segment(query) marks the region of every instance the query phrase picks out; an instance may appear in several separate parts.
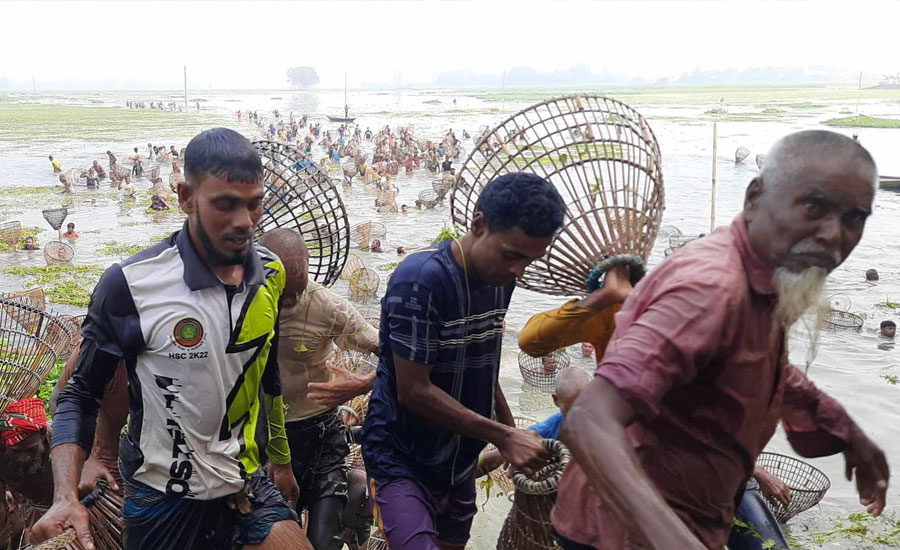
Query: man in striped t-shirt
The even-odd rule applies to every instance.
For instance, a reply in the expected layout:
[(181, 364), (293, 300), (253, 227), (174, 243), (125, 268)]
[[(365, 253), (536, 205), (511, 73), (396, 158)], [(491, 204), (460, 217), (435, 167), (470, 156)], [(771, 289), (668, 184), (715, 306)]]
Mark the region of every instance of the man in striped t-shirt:
[(547, 458), (537, 434), (516, 427), (498, 382), (503, 320), (517, 279), (529, 263), (543, 256), (563, 221), (564, 203), (552, 184), (534, 175), (522, 173), (503, 176), (486, 185), (477, 203), (471, 227), (464, 236), (408, 256), (393, 273), (383, 302), (380, 334), (381, 356), (363, 435), (363, 452), (376, 504), (376, 513), (393, 550), (433, 550), (465, 547), (475, 512), (475, 480), (477, 459), (486, 442), (496, 445), (506, 461), (517, 467), (540, 467)]

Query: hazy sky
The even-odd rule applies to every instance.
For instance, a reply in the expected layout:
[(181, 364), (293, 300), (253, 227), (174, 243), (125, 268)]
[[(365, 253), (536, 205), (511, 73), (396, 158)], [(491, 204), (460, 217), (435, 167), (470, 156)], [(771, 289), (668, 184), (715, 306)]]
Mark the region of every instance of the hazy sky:
[(900, 2), (855, 1), (739, 2), (549, 2), (485, 0), (407, 2), (236, 2), (0, 2), (0, 76), (16, 81), (61, 82), (77, 78), (94, 88), (139, 81), (173, 89), (182, 86), (182, 66), (187, 64), (190, 88), (285, 87), (287, 67), (310, 64), (319, 72), (322, 87), (341, 87), (345, 69), (352, 85), (368, 82), (392, 82), (397, 71), (405, 82), (429, 82), (437, 72), (448, 70), (499, 72), (513, 66), (529, 66), (548, 72), (587, 62), (593, 71), (656, 78), (691, 70), (772, 66), (828, 66), (851, 72), (861, 70), (874, 75), (900, 72), (897, 37), (888, 23), (900, 21)]

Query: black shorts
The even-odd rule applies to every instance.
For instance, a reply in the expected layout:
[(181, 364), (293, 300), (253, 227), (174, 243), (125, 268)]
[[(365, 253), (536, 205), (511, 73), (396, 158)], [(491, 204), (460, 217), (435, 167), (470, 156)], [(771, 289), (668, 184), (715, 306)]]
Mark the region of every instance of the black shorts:
[(249, 514), (243, 514), (229, 507), (225, 498), (208, 501), (171, 497), (144, 484), (131, 479), (123, 473), (125, 496), (123, 515), (125, 530), (123, 539), (125, 550), (239, 550), (245, 545), (256, 545), (262, 543), (276, 522), (287, 520), (297, 521), (296, 515), (266, 475), (259, 471), (250, 477), (251, 500), (251, 510)]
[(318, 500), (329, 497), (338, 496), (346, 502), (348, 498), (348, 489), (346, 456), (350, 455), (346, 437), (346, 429), (339, 415), (334, 411), (330, 411), (308, 419), (286, 423), (286, 430), (292, 457), (292, 468), (300, 489), (300, 498), (298, 502), (298, 509), (307, 509)]

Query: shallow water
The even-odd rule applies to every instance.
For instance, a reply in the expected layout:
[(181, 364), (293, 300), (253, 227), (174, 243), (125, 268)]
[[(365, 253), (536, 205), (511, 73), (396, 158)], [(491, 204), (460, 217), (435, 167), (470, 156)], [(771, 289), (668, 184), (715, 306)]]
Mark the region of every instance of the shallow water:
[[(876, 442), (883, 446), (890, 460), (900, 455), (900, 439), (895, 419), (900, 385), (891, 385), (881, 375), (900, 375), (897, 352), (875, 334), (880, 320), (900, 317), (899, 311), (877, 306), (887, 300), (900, 301), (900, 255), (896, 254), (897, 220), (900, 213), (900, 195), (879, 190), (874, 214), (856, 251), (829, 279), (828, 293), (868, 317), (862, 334), (822, 334), (818, 353), (809, 371), (814, 381), (838, 399)], [(0, 221), (15, 219), (47, 230), (38, 237), (41, 245), (55, 237), (39, 210), (61, 203), (62, 198), (48, 193), (30, 201), (12, 193), (13, 188), (58, 185), (46, 155), (59, 157), (65, 169), (89, 165), (95, 158), (107, 167), (105, 151), (112, 148), (121, 164), (135, 145), (145, 154), (147, 142), (183, 147), (196, 129), (177, 127), (186, 118), (172, 114), (173, 127), (145, 128), (133, 135), (124, 128), (116, 135), (120, 141), (53, 139), (0, 141)], [(631, 92), (626, 100), (646, 116), (661, 144), (667, 201), (663, 224), (678, 226), (686, 235), (709, 231), (712, 123), (702, 114), (718, 104), (692, 103), (688, 93), (669, 104)], [(415, 136), (436, 139), (449, 128), (474, 134), (481, 125), (494, 125), (533, 101), (486, 101), (457, 90), (428, 91), (351, 92), (349, 103), (362, 128), (415, 124)], [(820, 122), (855, 107), (855, 101), (846, 99), (814, 100), (822, 108), (789, 110), (787, 114), (753, 122), (720, 122), (717, 164), (718, 178), (717, 225), (725, 225), (740, 211), (747, 182), (758, 172), (752, 159), (783, 135), (795, 130), (820, 127)], [(96, 192), (78, 188), (67, 221), (74, 221), (81, 236), (75, 245), (77, 263), (108, 265), (118, 259), (97, 254), (103, 242), (143, 243), (181, 226), (180, 214), (145, 215), (146, 199), (130, 205), (104, 186)], [(202, 100), (200, 116), (237, 129), (254, 139), (259, 129), (235, 118), (233, 111), (257, 110), (269, 120), (273, 108), (298, 117), (306, 111), (325, 128), (334, 128), (323, 115), (343, 113), (343, 91), (296, 92), (277, 90), (190, 93)], [(382, 255), (354, 250), (371, 268), (397, 261), (396, 246), (411, 248), (427, 244), (449, 220), (448, 206), (403, 215), (374, 213), (374, 195), (358, 185), (342, 192), (352, 224), (366, 220), (383, 221), (389, 228)], [(559, 305), (563, 300), (517, 289), (507, 319), (501, 373), (502, 384), (514, 412), (539, 419), (553, 411), (551, 399), (523, 383), (517, 365), (516, 333), (533, 313)], [(819, 509), (792, 522), (796, 529), (825, 527), (833, 516), (860, 511), (853, 485), (844, 480), (841, 457), (814, 460), (834, 484)], [(58, 93), (0, 95), (0, 101), (123, 107), (125, 100), (180, 101), (176, 92)], [(856, 131), (879, 163), (882, 173), (900, 174), (900, 130), (861, 129)], [(470, 549), (492, 549), (509, 503), (495, 497), (476, 518)], [(419, 191), (430, 188), (434, 175), (423, 170), (393, 178), (400, 188), (397, 203), (413, 204)], [(45, 265), (41, 253), (0, 253), (1, 265)], [(863, 104), (866, 113), (890, 116), (900, 114), (900, 103), (872, 98)], [(22, 289), (26, 281), (0, 273), (0, 291)], [(799, 364), (806, 363), (805, 338), (797, 334), (793, 359)], [(733, 152), (737, 146), (749, 147), (752, 155), (742, 164), (734, 165)], [(881, 282), (866, 284), (863, 272), (872, 266), (880, 270)], [(651, 264), (661, 262), (666, 243), (661, 236), (652, 255)], [(768, 450), (791, 453), (780, 433)], [(728, 106), (730, 112), (761, 111), (757, 105)], [(589, 368), (592, 364), (572, 348), (573, 363)], [(889, 503), (899, 497), (896, 482), (889, 492)], [(139, 193), (149, 188), (145, 179), (136, 183)], [(338, 282), (336, 291), (347, 293), (346, 282)], [(380, 271), (382, 294), (387, 271)], [(162, 177), (167, 182), (169, 168), (163, 168)], [(471, 140), (463, 140), (466, 149), (471, 149)]]

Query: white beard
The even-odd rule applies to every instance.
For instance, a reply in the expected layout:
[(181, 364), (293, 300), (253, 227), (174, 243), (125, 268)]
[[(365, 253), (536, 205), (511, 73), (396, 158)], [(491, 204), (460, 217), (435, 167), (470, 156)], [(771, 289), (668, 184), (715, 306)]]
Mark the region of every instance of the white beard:
[(784, 329), (784, 347), (788, 348), (788, 333), (793, 325), (802, 318), (807, 311), (814, 308), (814, 314), (805, 318), (804, 323), (809, 340), (809, 347), (807, 353), (807, 370), (817, 354), (818, 342), (820, 330), (828, 310), (828, 305), (821, 298), (827, 278), (827, 270), (817, 267), (812, 267), (798, 273), (784, 268), (777, 268), (773, 276), (778, 300), (773, 327), (773, 335)]

